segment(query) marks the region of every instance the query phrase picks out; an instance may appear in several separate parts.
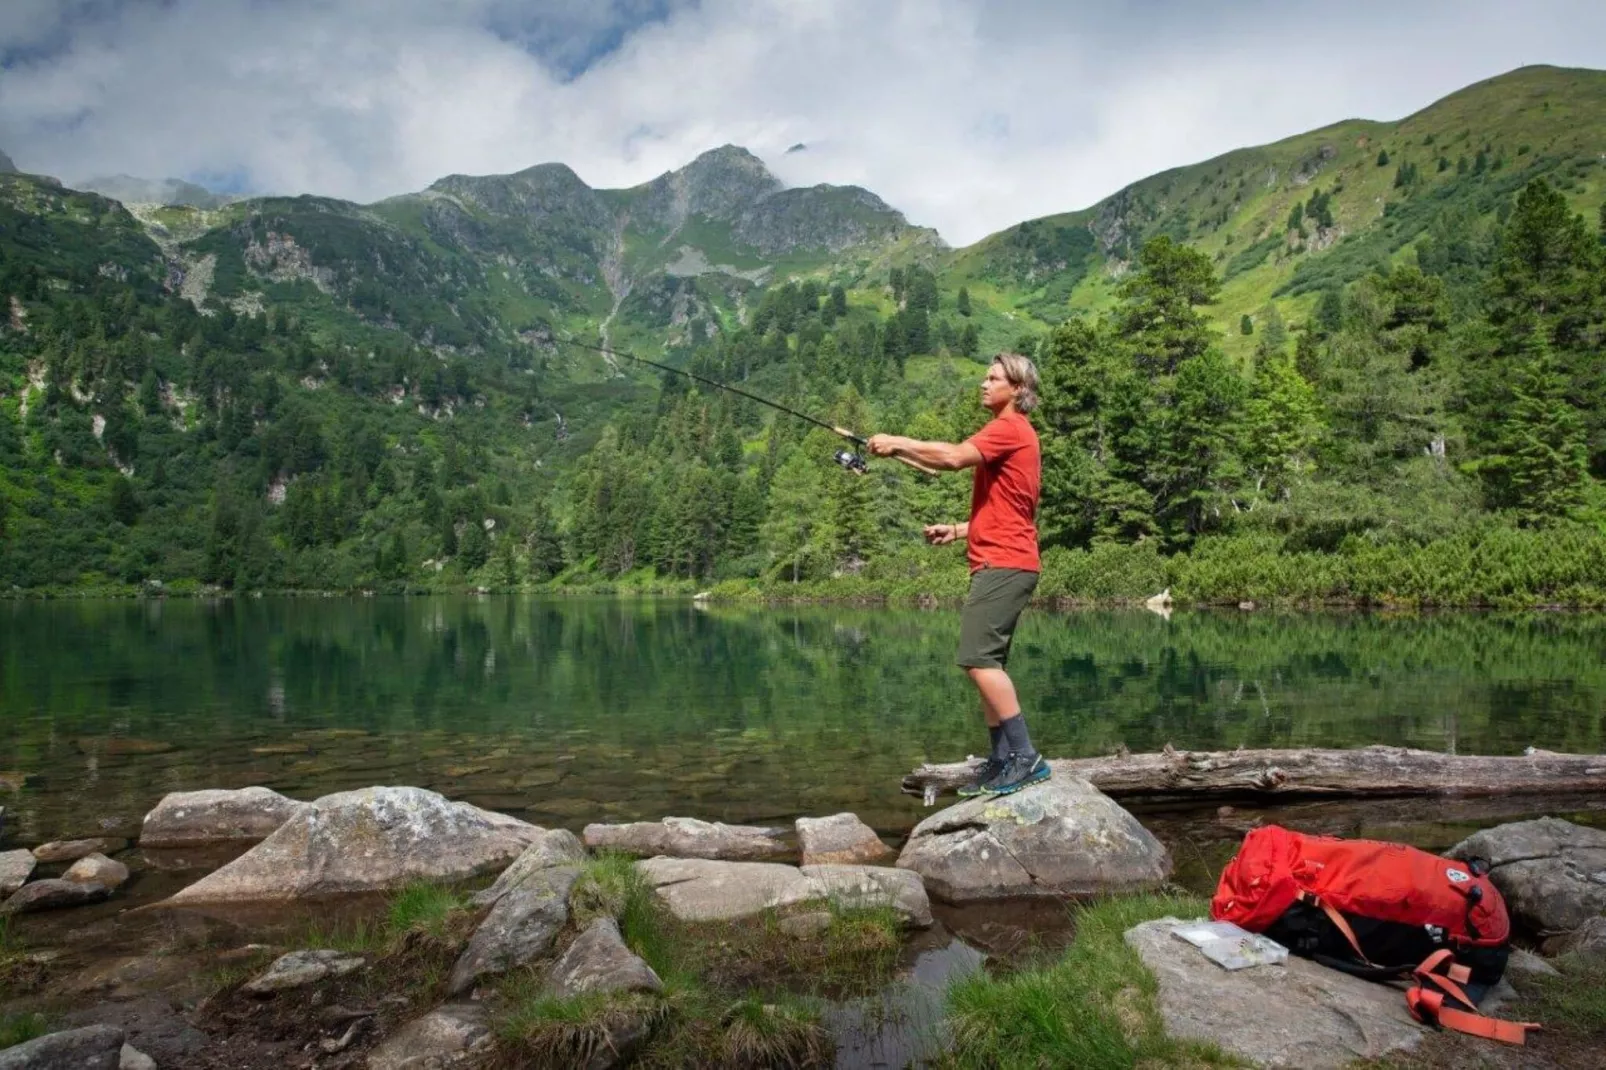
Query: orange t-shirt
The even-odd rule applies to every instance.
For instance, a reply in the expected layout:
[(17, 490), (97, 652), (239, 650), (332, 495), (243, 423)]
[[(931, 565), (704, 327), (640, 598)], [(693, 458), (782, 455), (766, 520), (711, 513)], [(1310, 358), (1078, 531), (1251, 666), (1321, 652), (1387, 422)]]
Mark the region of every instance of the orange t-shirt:
[(967, 552), (971, 572), (987, 567), (1041, 571), (1035, 517), (1039, 499), (1041, 475), (1040, 449), (1037, 435), (1026, 416), (1010, 407), (967, 440), (979, 450), (984, 462), (975, 467)]

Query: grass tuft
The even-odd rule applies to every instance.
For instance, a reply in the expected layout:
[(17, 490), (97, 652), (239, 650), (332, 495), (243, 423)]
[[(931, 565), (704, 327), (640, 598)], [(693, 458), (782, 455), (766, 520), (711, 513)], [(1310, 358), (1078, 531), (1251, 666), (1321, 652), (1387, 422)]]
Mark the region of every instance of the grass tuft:
[(561, 1067), (587, 1066), (601, 1052), (621, 1048), (651, 1034), (666, 1017), (669, 1005), (654, 995), (639, 993), (589, 993), (561, 999), (532, 988), (499, 1023), (498, 1031), (516, 1053), (514, 1066)]
[(0, 1049), (8, 1048), (45, 1035), (49, 1030), (49, 1024), (42, 1014), (35, 1013), (11, 1014), (0, 1015)]
[(455, 937), (454, 924), (467, 905), (463, 897), (452, 889), (423, 882), (416, 882), (407, 886), (391, 900), (385, 920), (386, 935), (392, 943), (414, 934), (424, 934), (441, 942)]
[(723, 1058), (725, 1066), (764, 1068), (768, 1070), (792, 1070), (829, 1065), (835, 1051), (831, 1034), (821, 1025), (819, 1011), (797, 1000), (769, 1001), (750, 995), (734, 1004), (724, 1015)]

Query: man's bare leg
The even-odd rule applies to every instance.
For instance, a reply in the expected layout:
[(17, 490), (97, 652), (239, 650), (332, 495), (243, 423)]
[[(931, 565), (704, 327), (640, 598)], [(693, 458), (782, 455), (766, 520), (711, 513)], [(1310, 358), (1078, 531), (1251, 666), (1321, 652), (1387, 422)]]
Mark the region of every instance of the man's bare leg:
[(967, 667), (966, 671), (978, 689), (983, 707), (984, 717), (989, 728), (998, 727), (1004, 721), (1019, 715), (1020, 708), (1015, 687), (1004, 668)]

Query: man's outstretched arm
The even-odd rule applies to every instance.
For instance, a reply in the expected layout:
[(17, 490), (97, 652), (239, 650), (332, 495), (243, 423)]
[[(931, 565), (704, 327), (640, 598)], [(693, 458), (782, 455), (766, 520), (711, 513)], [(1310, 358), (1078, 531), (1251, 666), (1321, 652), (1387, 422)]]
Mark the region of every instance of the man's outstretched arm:
[(960, 470), (981, 464), (984, 459), (978, 448), (969, 442), (951, 443), (918, 440), (896, 435), (876, 434), (868, 440), (867, 447), (874, 456), (900, 456), (937, 470)]

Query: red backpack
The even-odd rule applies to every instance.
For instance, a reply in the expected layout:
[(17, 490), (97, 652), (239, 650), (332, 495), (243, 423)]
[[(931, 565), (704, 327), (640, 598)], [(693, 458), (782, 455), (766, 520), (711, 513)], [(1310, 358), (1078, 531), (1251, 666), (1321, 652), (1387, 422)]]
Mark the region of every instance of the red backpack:
[(1211, 904), (1211, 917), (1272, 938), (1297, 954), (1347, 972), (1380, 980), (1412, 974), (1416, 982), (1405, 995), (1412, 1015), (1424, 1022), (1519, 1045), (1537, 1024), (1503, 1021), (1474, 1013), (1477, 1002), (1502, 976), (1509, 953), (1510, 923), (1504, 899), (1487, 877), (1487, 863), (1477, 859), (1462, 864), (1402, 844), (1306, 835), (1266, 825), (1249, 832), (1235, 857), (1226, 865)]

